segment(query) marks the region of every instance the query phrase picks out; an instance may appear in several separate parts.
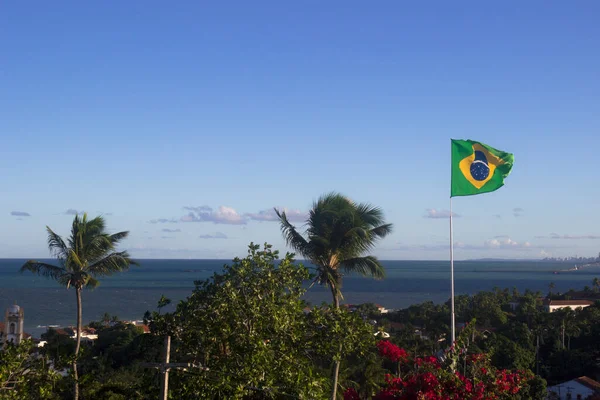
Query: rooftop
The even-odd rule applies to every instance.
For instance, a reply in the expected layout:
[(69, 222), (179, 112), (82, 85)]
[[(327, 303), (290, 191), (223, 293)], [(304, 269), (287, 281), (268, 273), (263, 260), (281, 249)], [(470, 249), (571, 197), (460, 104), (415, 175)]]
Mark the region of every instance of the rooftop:
[(600, 391), (600, 383), (586, 376), (581, 376), (583, 377), (576, 378), (575, 381), (593, 390)]
[(547, 301), (547, 304), (551, 306), (575, 306), (584, 305), (588, 306), (594, 304), (594, 302), (589, 300), (549, 300), (551, 301)]

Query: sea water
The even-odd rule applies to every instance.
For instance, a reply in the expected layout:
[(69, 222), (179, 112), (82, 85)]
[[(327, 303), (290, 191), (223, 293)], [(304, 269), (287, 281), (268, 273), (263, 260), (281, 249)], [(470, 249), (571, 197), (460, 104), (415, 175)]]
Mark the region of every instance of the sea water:
[[(154, 311), (158, 300), (162, 294), (171, 299), (174, 304), (190, 295), (194, 287), (193, 281), (209, 278), (215, 272), (221, 271), (227, 260), (148, 260), (140, 260), (141, 266), (132, 268), (128, 271), (103, 278), (99, 287), (94, 290), (83, 290), (83, 323), (100, 319), (105, 312), (129, 320), (140, 320), (146, 310)], [(351, 276), (344, 277), (342, 289), (346, 303), (374, 302), (389, 308), (401, 308), (424, 301), (443, 302), (450, 297), (450, 273), (448, 261), (381, 261), (386, 269), (386, 279), (380, 280)], [(464, 261), (455, 263), (455, 285), (457, 294), (502, 288), (516, 288), (521, 291), (529, 289), (547, 294), (550, 281), (556, 284), (555, 291), (565, 291), (571, 288), (578, 289), (592, 285), (593, 278), (600, 275), (600, 267), (592, 267), (574, 271), (553, 273), (571, 268), (572, 264), (528, 261)], [(53, 281), (29, 272), (18, 273), (25, 260), (19, 259), (0, 259), (0, 320), (4, 320), (4, 310), (15, 301), (24, 308), (25, 318), (24, 325), (25, 331), (37, 337), (51, 325), (66, 326), (75, 324), (76, 307), (75, 292), (72, 288), (68, 290)], [(313, 304), (330, 301), (330, 291), (314, 285), (305, 296), (306, 300)]]

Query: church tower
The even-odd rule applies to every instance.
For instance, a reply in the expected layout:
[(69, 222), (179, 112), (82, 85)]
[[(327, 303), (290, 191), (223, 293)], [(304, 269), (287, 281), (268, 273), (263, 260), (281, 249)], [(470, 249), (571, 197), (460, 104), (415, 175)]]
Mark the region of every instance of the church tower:
[(5, 321), (4, 326), (5, 330), (4, 335), (4, 343), (12, 342), (17, 346), (23, 339), (23, 332), (24, 312), (22, 308), (16, 304), (14, 304), (7, 309), (5, 315)]

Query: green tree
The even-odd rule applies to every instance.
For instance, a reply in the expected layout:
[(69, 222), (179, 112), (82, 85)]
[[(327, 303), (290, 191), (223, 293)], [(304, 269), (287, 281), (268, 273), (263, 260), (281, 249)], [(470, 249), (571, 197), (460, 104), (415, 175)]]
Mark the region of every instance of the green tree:
[[(307, 228), (304, 236), (288, 220), (285, 211), (274, 209), (280, 220), (282, 232), (289, 246), (307, 259), (316, 266), (316, 276), (314, 282), (328, 287), (331, 292), (334, 307), (338, 308), (342, 297), (341, 288), (343, 271), (378, 278), (384, 278), (384, 268), (377, 258), (371, 255), (366, 255), (375, 245), (377, 241), (392, 232), (392, 224), (386, 224), (381, 209), (365, 203), (356, 203), (339, 193), (329, 193), (319, 198), (313, 205), (306, 223)], [(337, 383), (340, 365), (339, 361), (335, 361), (332, 375), (333, 385), (331, 399), (335, 400), (337, 395)]]
[(71, 229), (71, 233), (66, 242), (50, 228), (46, 226), (48, 237), (48, 245), (51, 252), (58, 260), (58, 265), (53, 265), (38, 261), (32, 260), (27, 261), (21, 268), (21, 272), (29, 271), (54, 280), (67, 288), (74, 287), (77, 305), (77, 337), (74, 357), (72, 365), (74, 380), (74, 399), (78, 400), (79, 394), (77, 363), (81, 342), (82, 314), (81, 293), (84, 288), (95, 288), (99, 283), (98, 278), (126, 270), (131, 265), (137, 265), (129, 256), (126, 251), (117, 251), (116, 247), (120, 241), (127, 237), (128, 232), (122, 232), (110, 234), (106, 231), (105, 222), (101, 216), (88, 220), (87, 213), (81, 217), (78, 215), (74, 218)]
[(168, 298), (163, 295), (161, 295), (161, 297), (158, 302), (157, 306), (159, 314), (160, 314), (162, 308), (163, 308), (171, 304), (171, 299)]
[(33, 345), (30, 340), (25, 340), (18, 345), (8, 344), (4, 349), (0, 349), (0, 398), (8, 400), (49, 400), (60, 399), (54, 389), (60, 380), (60, 376), (51, 370), (45, 357), (38, 357), (34, 354), (30, 354), (33, 350)]
[(550, 282), (548, 286), (549, 288), (549, 294), (550, 298), (552, 296), (552, 292), (553, 290), (556, 286), (554, 282)]
[(76, 344), (76, 342), (70, 337), (64, 334), (60, 334), (54, 329), (50, 328), (46, 333), (42, 334), (42, 340), (46, 341), (44, 347), (40, 350), (42, 354), (49, 358), (52, 362), (55, 369), (59, 370), (67, 368), (71, 364)]
[(305, 304), (300, 297), (305, 293), (303, 282), (310, 277), (308, 269), (295, 263), (289, 254), (277, 263), (278, 254), (270, 245), (260, 246), (251, 244), (247, 258), (234, 260), (232, 265), (225, 265), (223, 273), (216, 273), (208, 280), (195, 282), (196, 288), (190, 297), (178, 303), (175, 312), (160, 315), (154, 311), (149, 323), (153, 332), (160, 335), (170, 334), (172, 338), (171, 362), (185, 362), (208, 367), (208, 371), (203, 372), (192, 368), (188, 374), (171, 373), (170, 397), (180, 399), (203, 398), (284, 398), (288, 395), (303, 398), (323, 398), (329, 389), (328, 380), (314, 367), (313, 358), (318, 356), (313, 349), (321, 349), (320, 342), (311, 339), (308, 317), (304, 312)]
[(592, 283), (593, 283), (594, 288), (596, 292), (599, 292), (600, 290), (600, 280), (597, 276), (596, 278), (594, 278)]

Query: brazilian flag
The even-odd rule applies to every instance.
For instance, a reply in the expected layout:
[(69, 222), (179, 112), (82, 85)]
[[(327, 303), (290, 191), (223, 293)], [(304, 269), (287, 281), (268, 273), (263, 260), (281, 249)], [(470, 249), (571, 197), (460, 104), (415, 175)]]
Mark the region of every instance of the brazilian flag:
[(475, 195), (495, 191), (504, 185), (504, 180), (510, 173), (514, 162), (514, 158), (513, 154), (501, 151), (479, 142), (468, 140), (451, 140), (452, 154), (451, 197)]

